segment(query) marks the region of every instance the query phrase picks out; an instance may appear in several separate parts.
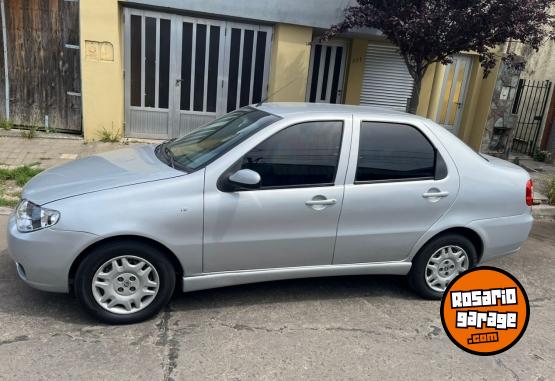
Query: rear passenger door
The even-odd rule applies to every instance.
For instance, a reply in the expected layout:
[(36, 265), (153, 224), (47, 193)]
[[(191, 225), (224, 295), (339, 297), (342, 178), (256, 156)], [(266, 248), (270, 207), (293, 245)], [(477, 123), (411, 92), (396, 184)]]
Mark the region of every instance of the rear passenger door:
[(448, 209), (456, 198), (459, 186), (459, 178), (454, 164), (443, 147), (425, 126), (412, 125), (395, 122), (378, 122), (354, 118), (353, 142), (345, 186), (344, 202), (339, 224), (334, 259), (335, 264), (400, 261), (406, 258), (415, 243)]

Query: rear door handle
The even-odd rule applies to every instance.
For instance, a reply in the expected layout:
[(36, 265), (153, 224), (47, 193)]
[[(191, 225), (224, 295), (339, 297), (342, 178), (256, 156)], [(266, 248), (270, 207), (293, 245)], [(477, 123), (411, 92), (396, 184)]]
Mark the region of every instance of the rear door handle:
[(310, 200), (305, 202), (306, 205), (309, 206), (316, 206), (320, 205), (327, 206), (334, 205), (338, 202), (337, 201), (336, 199), (325, 199), (321, 200)]
[(449, 192), (445, 191), (441, 192), (441, 191), (439, 192), (427, 192), (422, 195), (423, 198), (444, 198), (449, 196)]

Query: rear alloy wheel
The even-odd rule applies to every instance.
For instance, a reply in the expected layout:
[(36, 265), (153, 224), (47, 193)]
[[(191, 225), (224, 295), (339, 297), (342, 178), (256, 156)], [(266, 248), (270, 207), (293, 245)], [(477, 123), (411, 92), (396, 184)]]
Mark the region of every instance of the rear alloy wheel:
[(88, 311), (101, 321), (111, 324), (123, 324), (134, 323), (145, 320), (154, 315), (169, 302), (175, 286), (175, 272), (171, 264), (162, 252), (155, 248), (138, 242), (124, 241), (110, 243), (97, 248), (87, 255), (77, 270), (75, 280), (75, 291), (78, 298)]
[(448, 284), (457, 276), (468, 269), (469, 263), (468, 255), (465, 250), (457, 246), (448, 245), (437, 250), (430, 258), (427, 263), (425, 276), (428, 287), (435, 291), (443, 293), (447, 287)]
[(409, 281), (412, 287), (423, 297), (429, 299), (437, 299), (441, 298), (448, 285), (460, 274), (477, 265), (477, 256), (475, 247), (470, 240), (462, 235), (456, 234), (446, 234), (431, 241), (423, 247), (418, 255), (414, 258), (409, 276)]

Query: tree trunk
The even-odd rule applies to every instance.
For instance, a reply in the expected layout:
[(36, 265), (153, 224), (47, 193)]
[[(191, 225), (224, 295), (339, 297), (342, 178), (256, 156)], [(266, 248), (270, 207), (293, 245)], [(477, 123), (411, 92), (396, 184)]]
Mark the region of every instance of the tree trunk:
[(422, 81), (422, 76), (417, 76), (417, 78), (414, 78), (414, 85), (413, 89), (412, 96), (407, 104), (407, 112), (412, 114), (416, 114), (418, 108), (421, 89)]

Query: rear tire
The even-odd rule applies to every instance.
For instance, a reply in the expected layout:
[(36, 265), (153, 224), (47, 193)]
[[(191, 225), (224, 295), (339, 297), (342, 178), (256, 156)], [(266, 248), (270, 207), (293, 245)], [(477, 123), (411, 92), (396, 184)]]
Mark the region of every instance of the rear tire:
[(127, 240), (125, 241), (111, 242), (96, 248), (88, 254), (78, 267), (75, 278), (75, 293), (78, 299), (85, 309), (98, 320), (108, 324), (130, 324), (140, 322), (150, 318), (162, 309), (169, 301), (173, 293), (176, 282), (176, 273), (172, 265), (163, 252), (156, 248), (140, 242)]
[(416, 292), (425, 299), (441, 299), (445, 290), (450, 282), (461, 273), (476, 266), (478, 261), (476, 249), (471, 241), (463, 235), (454, 233), (450, 233), (435, 238), (426, 244), (420, 251), (413, 260), (411, 270), (408, 276), (409, 283)]

